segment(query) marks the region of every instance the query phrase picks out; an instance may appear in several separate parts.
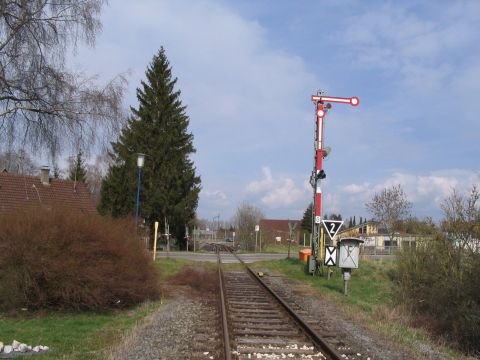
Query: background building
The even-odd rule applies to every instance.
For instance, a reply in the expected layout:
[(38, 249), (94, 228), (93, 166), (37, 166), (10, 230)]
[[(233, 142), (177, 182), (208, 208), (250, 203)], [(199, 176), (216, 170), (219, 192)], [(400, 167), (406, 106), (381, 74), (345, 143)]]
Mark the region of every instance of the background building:
[(301, 227), (301, 220), (289, 220), (267, 219), (260, 219), (260, 232), (262, 237), (262, 241), (266, 244), (288, 244), (287, 240), (289, 239), (290, 229), (288, 224), (296, 224), (296, 227), (293, 233), (293, 242), (298, 244), (300, 239)]

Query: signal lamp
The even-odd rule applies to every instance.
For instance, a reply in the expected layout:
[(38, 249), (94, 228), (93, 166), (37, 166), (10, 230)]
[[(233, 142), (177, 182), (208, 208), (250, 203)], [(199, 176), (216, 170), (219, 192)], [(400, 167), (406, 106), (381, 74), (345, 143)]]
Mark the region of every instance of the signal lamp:
[(325, 158), (330, 154), (331, 150), (331, 148), (327, 146), (328, 147), (323, 148), (322, 151), (322, 157)]
[(322, 169), (317, 175), (317, 179), (324, 179), (326, 178), (326, 174), (324, 170)]

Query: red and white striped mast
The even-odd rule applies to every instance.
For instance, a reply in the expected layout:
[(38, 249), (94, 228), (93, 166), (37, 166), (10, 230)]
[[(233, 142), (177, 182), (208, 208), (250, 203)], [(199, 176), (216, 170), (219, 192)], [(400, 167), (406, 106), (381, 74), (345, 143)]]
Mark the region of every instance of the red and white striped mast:
[(349, 104), (353, 106), (358, 106), (360, 102), (357, 97), (353, 97), (349, 98), (326, 96), (323, 91), (318, 91), (317, 95), (312, 95), (310, 100), (315, 104), (316, 118), (315, 151), (315, 159), (314, 170), (310, 180), (311, 184), (314, 189), (313, 230), (312, 253), (318, 267), (320, 255), (319, 253), (320, 241), (320, 236), (322, 209), (322, 202), (321, 180), (326, 177), (323, 167), (323, 158), (328, 154), (323, 144), (324, 134), (324, 121), (327, 113), (332, 107), (331, 103), (338, 103)]

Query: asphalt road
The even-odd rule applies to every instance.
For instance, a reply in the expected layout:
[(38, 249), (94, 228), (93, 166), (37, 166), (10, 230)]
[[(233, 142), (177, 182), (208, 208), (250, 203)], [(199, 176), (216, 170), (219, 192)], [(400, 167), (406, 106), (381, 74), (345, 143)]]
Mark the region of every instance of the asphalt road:
[[(178, 251), (170, 251), (167, 255), (167, 251), (157, 251), (156, 259), (168, 258), (167, 257), (174, 259), (184, 259), (196, 261), (200, 261), (217, 262), (217, 255), (214, 253), (206, 253)], [(279, 254), (257, 253), (251, 253), (247, 254), (238, 254), (241, 259), (246, 263), (250, 263), (258, 261), (271, 260), (285, 259), (287, 256), (287, 254)], [(222, 263), (232, 263), (237, 262), (233, 255), (224, 253), (222, 253)]]

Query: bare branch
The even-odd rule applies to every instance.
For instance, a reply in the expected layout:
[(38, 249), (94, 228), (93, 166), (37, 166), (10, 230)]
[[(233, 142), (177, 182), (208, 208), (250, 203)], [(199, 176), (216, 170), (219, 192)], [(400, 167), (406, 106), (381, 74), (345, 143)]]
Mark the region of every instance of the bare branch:
[(442, 223), (442, 230), (447, 233), (449, 239), (457, 245), (461, 250), (469, 250), (472, 252), (480, 251), (480, 206), (477, 204), (480, 199), (480, 192), (476, 186), (472, 186), (469, 196), (465, 196), (461, 194), (454, 188), (452, 194), (444, 200), (441, 206), (445, 217)]
[(390, 188), (383, 189), (380, 193), (376, 193), (370, 202), (365, 205), (367, 209), (375, 218), (378, 221), (382, 224), (389, 234), (391, 240), (393, 240), (394, 233), (399, 222), (405, 219), (410, 215), (411, 203), (409, 202), (405, 193), (400, 185), (397, 185)]
[(118, 124), (124, 121), (122, 100), (126, 82), (125, 77), (121, 75), (102, 87), (96, 87), (94, 78), (87, 77), (80, 73), (73, 73), (65, 69), (65, 56), (67, 49), (75, 49), (79, 39), (92, 46), (101, 27), (98, 17), (105, 0), (65, 0), (47, 1), (1, 0), (0, 8), (0, 139), (25, 138), (33, 148), (43, 147), (52, 150), (73, 141), (81, 140), (91, 143), (98, 139), (98, 134), (118, 128)]

